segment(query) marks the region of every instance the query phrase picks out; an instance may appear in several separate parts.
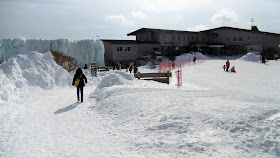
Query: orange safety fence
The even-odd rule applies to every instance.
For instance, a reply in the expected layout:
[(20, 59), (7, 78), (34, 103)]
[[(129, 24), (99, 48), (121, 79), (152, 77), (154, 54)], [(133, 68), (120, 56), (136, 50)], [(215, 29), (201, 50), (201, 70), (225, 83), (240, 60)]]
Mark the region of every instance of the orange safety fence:
[(164, 62), (160, 63), (158, 72), (161, 73), (166, 73), (167, 71), (171, 71), (170, 72), (175, 69), (180, 67), (190, 66), (191, 65), (198, 64), (204, 62), (205, 62), (206, 57), (197, 57), (196, 61), (194, 63), (193, 58), (190, 58), (177, 61), (169, 62), (171, 61), (167, 62)]

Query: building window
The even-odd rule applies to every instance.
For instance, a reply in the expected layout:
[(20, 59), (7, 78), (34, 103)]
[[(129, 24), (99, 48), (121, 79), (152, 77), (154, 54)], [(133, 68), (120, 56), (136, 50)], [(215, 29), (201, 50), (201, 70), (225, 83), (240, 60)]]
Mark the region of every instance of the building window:
[(178, 37), (178, 41), (181, 41), (181, 37), (179, 35)]
[(191, 41), (194, 41), (194, 36), (192, 36), (191, 39)]
[(122, 51), (122, 47), (117, 47), (117, 51), (120, 52), (118, 51)]
[(183, 36), (183, 41), (185, 41), (185, 36)]
[(126, 51), (130, 51), (130, 47), (125, 47), (125, 51), (128, 52)]
[(248, 37), (248, 40), (250, 40), (250, 37)]
[(236, 42), (242, 42), (243, 41), (243, 37), (234, 37), (233, 41)]
[(175, 36), (172, 36), (172, 41), (175, 41)]
[(198, 41), (198, 37), (196, 35), (196, 41)]
[(217, 40), (219, 38), (215, 37), (212, 37), (212, 40)]

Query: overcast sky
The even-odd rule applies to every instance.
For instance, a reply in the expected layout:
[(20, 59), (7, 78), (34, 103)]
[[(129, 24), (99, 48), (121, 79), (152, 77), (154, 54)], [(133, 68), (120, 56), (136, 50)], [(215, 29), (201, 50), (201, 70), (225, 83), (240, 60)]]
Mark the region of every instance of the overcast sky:
[(7, 38), (20, 38), (51, 39), (66, 38), (74, 40), (87, 39), (97, 39), (97, 36), (102, 39), (135, 39), (135, 36), (129, 37), (126, 35), (135, 30), (142, 28), (153, 28), (179, 30), (186, 30), (197, 31), (219, 27), (223, 26), (227, 26), (246, 29), (250, 29), (251, 25), (251, 19), (254, 18), (254, 24), (258, 26), (259, 30), (269, 32), (280, 33), (280, 0), (0, 0), (0, 39)]

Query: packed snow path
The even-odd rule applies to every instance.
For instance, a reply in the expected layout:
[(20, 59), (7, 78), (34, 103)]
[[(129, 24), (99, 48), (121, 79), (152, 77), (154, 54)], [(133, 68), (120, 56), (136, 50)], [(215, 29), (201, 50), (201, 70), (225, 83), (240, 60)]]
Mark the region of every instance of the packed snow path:
[[(16, 122), (8, 122), (17, 126), (10, 134), (10, 142), (9, 147), (4, 150), (11, 150), (4, 155), (1, 155), (5, 157), (58, 157), (82, 157), (101, 156), (100, 153), (106, 153), (110, 155), (110, 152), (117, 152), (121, 150), (115, 148), (111, 149), (108, 147), (115, 144), (117, 146), (115, 138), (110, 137), (110, 132), (106, 126), (111, 121), (103, 117), (93, 111), (89, 114), (88, 110), (89, 106), (95, 101), (86, 99), (84, 103), (76, 103), (76, 88), (56, 88), (56, 89), (39, 93), (27, 95), (29, 97), (26, 102), (18, 103), (18, 106), (22, 106), (26, 107), (20, 110), (16, 112), (20, 113), (17, 120), (18, 125), (13, 124)], [(85, 89), (85, 98), (87, 98), (90, 91), (93, 87), (88, 85)]]

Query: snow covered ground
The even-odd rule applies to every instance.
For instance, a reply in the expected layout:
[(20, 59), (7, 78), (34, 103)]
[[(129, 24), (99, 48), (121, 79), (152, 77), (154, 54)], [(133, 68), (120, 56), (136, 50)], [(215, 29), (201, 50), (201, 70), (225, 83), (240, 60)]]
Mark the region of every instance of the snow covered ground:
[[(76, 89), (70, 86), (72, 74), (64, 74), (64, 70), (51, 64), (53, 68), (53, 75), (47, 76), (54, 79), (50, 82), (43, 82), (53, 85), (49, 87), (39, 82), (34, 83), (29, 81), (47, 72), (50, 73), (50, 69), (40, 72), (33, 68), (22, 67), (17, 60), (12, 60), (8, 63), (2, 62), (0, 71), (1, 81), (8, 84), (0, 84), (1, 88), (17, 90), (0, 92), (3, 97), (0, 101), (0, 157), (109, 157), (199, 157), (260, 157), (280, 157), (280, 92), (279, 75), (280, 61), (270, 61), (266, 64), (261, 64), (252, 59), (256, 56), (249, 54), (239, 59), (230, 60), (231, 66), (235, 66), (237, 73), (224, 72), (222, 67), (225, 63), (227, 58), (220, 58), (208, 57), (206, 62), (189, 66), (183, 67), (183, 86), (178, 89), (174, 70), (171, 84), (163, 84), (152, 81), (144, 81), (133, 78), (131, 74), (121, 71), (101, 72), (97, 78), (91, 77), (88, 71), (84, 71), (89, 81), (84, 90), (85, 96), (85, 103), (76, 103)], [(45, 65), (54, 61), (46, 54), (35, 58), (40, 61), (24, 60), (31, 65)], [(151, 69), (147, 67), (139, 67), (140, 72), (157, 72), (157, 69)], [(18, 83), (10, 79), (14, 76), (18, 76), (12, 79), (22, 79), (24, 86), (17, 87)], [(38, 74), (25, 78), (23, 74), (32, 70)], [(10, 71), (4, 71), (10, 66)], [(48, 63), (43, 59), (49, 58)], [(61, 76), (55, 74), (60, 71)]]

